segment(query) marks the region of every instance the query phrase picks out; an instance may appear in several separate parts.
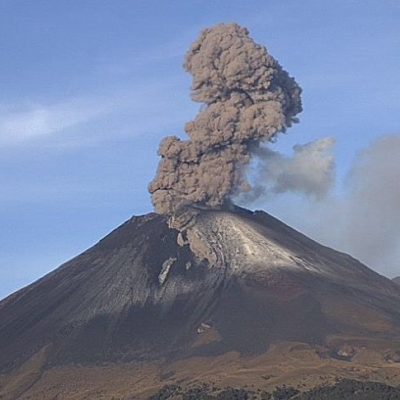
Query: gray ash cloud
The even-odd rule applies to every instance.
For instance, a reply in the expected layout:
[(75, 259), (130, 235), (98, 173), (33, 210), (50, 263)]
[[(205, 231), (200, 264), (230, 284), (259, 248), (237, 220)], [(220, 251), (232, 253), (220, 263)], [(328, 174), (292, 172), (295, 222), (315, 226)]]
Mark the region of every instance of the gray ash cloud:
[(267, 200), (275, 195), (289, 192), (303, 195), (314, 199), (321, 200), (327, 196), (334, 185), (335, 181), (335, 159), (333, 154), (333, 150), (335, 145), (335, 141), (331, 136), (301, 145), (298, 144), (293, 147), (293, 156), (287, 156), (279, 152), (266, 147), (260, 147), (254, 152), (256, 164), (250, 192), (240, 194), (237, 198), (237, 201), (244, 206), (248, 206), (259, 200)]

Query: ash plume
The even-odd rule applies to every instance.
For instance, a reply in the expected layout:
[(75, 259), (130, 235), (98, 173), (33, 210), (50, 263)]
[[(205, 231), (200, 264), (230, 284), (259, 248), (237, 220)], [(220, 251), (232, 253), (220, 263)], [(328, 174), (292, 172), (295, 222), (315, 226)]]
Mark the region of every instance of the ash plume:
[[(400, 187), (399, 183), (400, 171), (400, 134), (379, 137), (372, 142), (356, 156), (337, 192), (328, 193), (323, 201), (315, 201), (315, 196), (287, 196), (284, 202), (275, 202), (270, 190), (257, 198), (249, 199), (237, 199), (240, 205), (248, 206), (252, 199), (255, 206), (263, 208), (267, 207), (278, 216), (284, 216), (287, 223), (321, 243), (352, 255), (370, 267), (382, 274), (392, 277), (400, 275), (400, 214), (399, 210), (400, 198)], [(289, 194), (297, 194), (290, 190)]]
[(347, 252), (359, 258), (368, 265), (388, 276), (398, 276), (400, 268), (400, 214), (399, 210), (400, 198), (400, 186), (399, 182), (400, 172), (400, 135), (389, 135), (381, 137), (373, 142), (358, 155), (349, 173), (347, 180), (344, 194), (338, 198), (332, 199), (330, 204), (318, 213), (321, 218), (332, 223), (328, 223), (318, 227), (317, 234), (327, 243)]
[(296, 121), (296, 115), (302, 110), (299, 86), (267, 51), (265, 47), (257, 44), (250, 38), (248, 30), (236, 24), (221, 24), (209, 29), (205, 29), (186, 55), (184, 67), (193, 76), (191, 96), (193, 100), (204, 104), (196, 118), (186, 124), (185, 130), (190, 139), (182, 140), (175, 136), (163, 138), (159, 150), (161, 158), (156, 177), (148, 187), (156, 212), (173, 217), (185, 210), (192, 207), (219, 208), (228, 203), (232, 195), (241, 191), (249, 190), (249, 185), (244, 175), (244, 168), (261, 142), (272, 140), (279, 132), (283, 132)]
[(260, 147), (255, 151), (256, 161), (255, 175), (253, 178), (252, 190), (239, 196), (238, 201), (243, 204), (250, 204), (258, 200), (270, 197), (271, 195), (289, 192), (301, 194), (319, 200), (325, 197), (333, 186), (335, 181), (335, 159), (332, 153), (335, 145), (335, 139), (328, 137), (300, 145), (294, 145), (293, 150), (294, 154), (290, 157), (266, 147)]

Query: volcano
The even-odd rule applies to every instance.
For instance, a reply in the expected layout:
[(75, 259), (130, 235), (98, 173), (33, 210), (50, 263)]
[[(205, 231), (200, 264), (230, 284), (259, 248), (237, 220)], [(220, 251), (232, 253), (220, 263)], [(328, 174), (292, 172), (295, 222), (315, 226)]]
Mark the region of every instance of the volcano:
[(242, 381), (261, 386), (301, 381), (310, 386), (316, 385), (315, 375), (329, 381), (341, 375), (400, 383), (400, 368), (395, 358), (387, 357), (400, 349), (400, 287), (349, 256), (319, 244), (262, 211), (253, 212), (237, 207), (230, 210), (199, 210), (194, 224), (184, 233), (169, 228), (165, 217), (153, 213), (131, 218), (91, 248), (31, 285), (0, 301), (0, 393), (3, 399), (98, 398), (142, 398), (164, 384), (172, 382), (214, 381), (230, 384)]

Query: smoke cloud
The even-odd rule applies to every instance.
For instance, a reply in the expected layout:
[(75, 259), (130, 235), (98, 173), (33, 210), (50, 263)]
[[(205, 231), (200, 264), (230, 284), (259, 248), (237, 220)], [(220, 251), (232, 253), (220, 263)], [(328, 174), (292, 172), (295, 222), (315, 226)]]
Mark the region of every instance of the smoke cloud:
[(238, 201), (242, 203), (251, 203), (265, 197), (269, 197), (274, 194), (289, 192), (299, 193), (320, 200), (325, 197), (333, 186), (335, 181), (335, 160), (333, 154), (333, 150), (335, 143), (334, 138), (325, 138), (302, 145), (297, 145), (293, 147), (294, 155), (290, 157), (284, 155), (267, 147), (259, 147), (255, 152), (256, 159), (255, 174), (253, 178), (252, 190), (239, 196)]
[(384, 136), (374, 142), (357, 156), (338, 194), (330, 194), (321, 201), (316, 202), (310, 197), (286, 196), (284, 205), (270, 197), (260, 197), (255, 206), (264, 208), (267, 204), (274, 214), (281, 217), (290, 225), (331, 247), (345, 252), (359, 259), (370, 267), (387, 276), (400, 276), (400, 135), (395, 136)]
[(166, 137), (160, 145), (159, 154), (161, 158), (156, 177), (148, 186), (156, 212), (172, 216), (191, 206), (197, 207), (218, 208), (224, 205), (234, 193), (249, 189), (249, 185), (244, 175), (244, 167), (248, 164), (253, 153), (258, 149), (261, 142), (270, 140), (297, 121), (296, 116), (302, 109), (299, 86), (267, 51), (265, 47), (258, 45), (250, 38), (247, 30), (236, 24), (221, 24), (209, 29), (204, 30), (186, 55), (185, 70), (193, 75), (191, 98), (204, 104), (201, 110), (194, 120), (186, 124), (185, 130), (190, 139), (182, 140), (174, 136)]
[(337, 217), (337, 220), (341, 221), (340, 229), (336, 231), (336, 241), (339, 247), (349, 252), (380, 272), (389, 275), (400, 275), (400, 140), (400, 136), (386, 136), (375, 142), (358, 157), (349, 176), (349, 187), (347, 195), (342, 199), (335, 200), (337, 204), (336, 211), (331, 218)]

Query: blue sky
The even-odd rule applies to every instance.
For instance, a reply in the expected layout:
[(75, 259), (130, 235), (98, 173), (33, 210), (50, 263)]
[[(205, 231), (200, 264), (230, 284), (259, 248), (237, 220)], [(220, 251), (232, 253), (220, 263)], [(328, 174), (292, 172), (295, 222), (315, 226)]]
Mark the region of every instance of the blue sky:
[[(0, 284), (0, 298), (27, 284), (88, 247), (133, 214), (142, 214), (152, 210), (147, 186), (154, 174), (158, 160), (156, 153), (160, 139), (167, 134), (182, 135), (184, 123), (192, 118), (200, 106), (191, 102), (189, 96), (190, 78), (181, 67), (186, 50), (202, 28), (221, 22), (237, 22), (249, 28), (252, 37), (268, 49), (303, 87), (304, 112), (300, 115), (301, 123), (282, 135), (274, 148), (286, 153), (295, 144), (331, 135), (337, 139), (336, 151), (338, 182), (335, 190), (339, 192), (356, 155), (378, 137), (400, 132), (400, 2), (395, 0), (338, 0), (328, 1), (297, 0), (131, 1), (116, 0), (44, 1), (0, 0)], [(285, 221), (296, 222), (286, 213), (287, 205), (283, 200), (264, 207)]]

